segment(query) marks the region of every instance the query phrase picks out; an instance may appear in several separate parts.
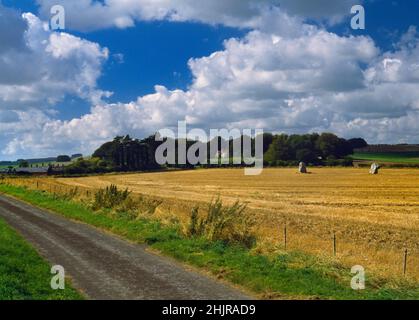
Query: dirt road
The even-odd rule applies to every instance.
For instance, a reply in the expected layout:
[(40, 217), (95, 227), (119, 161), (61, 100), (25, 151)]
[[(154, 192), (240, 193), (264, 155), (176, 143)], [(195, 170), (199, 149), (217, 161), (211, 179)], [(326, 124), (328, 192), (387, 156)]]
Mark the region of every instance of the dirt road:
[(66, 274), (71, 277), (73, 285), (80, 290), (90, 299), (110, 299), (114, 300), (127, 299), (131, 300), (140, 299), (156, 299), (160, 300), (171, 299), (183, 300), (188, 299), (227, 299), (231, 300), (248, 299), (249, 297), (235, 289), (229, 287), (205, 276), (188, 270), (174, 262), (148, 252), (145, 246), (130, 243), (86, 225), (74, 222), (7, 197), (0, 196), (0, 218), (4, 219), (35, 247), (52, 265), (60, 265), (64, 267)]

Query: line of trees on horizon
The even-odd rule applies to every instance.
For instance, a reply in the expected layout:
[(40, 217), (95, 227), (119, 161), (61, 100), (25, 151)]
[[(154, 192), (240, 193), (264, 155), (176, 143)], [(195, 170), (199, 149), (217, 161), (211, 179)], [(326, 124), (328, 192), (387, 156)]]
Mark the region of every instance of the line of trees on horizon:
[(280, 134), (276, 135), (267, 134), (264, 140), (269, 139), (269, 145), (264, 156), (265, 162), (272, 164), (282, 165), (288, 162), (304, 162), (309, 164), (318, 165), (326, 164), (327, 165), (339, 164), (344, 165), (352, 165), (352, 162), (347, 157), (353, 154), (355, 149), (360, 149), (369, 145), (363, 138), (356, 138), (347, 140), (339, 137), (331, 133), (324, 133), (320, 134), (314, 133), (313, 134), (293, 135)]
[[(265, 166), (285, 166), (294, 165), (302, 161), (312, 165), (352, 165), (352, 160), (347, 157), (353, 154), (354, 150), (368, 146), (367, 142), (361, 138), (347, 140), (331, 133), (292, 135), (263, 133), (263, 149)], [(167, 138), (162, 141), (157, 141), (155, 134), (143, 140), (135, 139), (128, 136), (117, 136), (111, 141), (105, 143), (94, 152), (91, 159), (87, 160), (82, 158), (65, 168), (65, 173), (72, 174), (115, 172), (145, 171), (162, 169), (155, 159), (156, 150), (162, 143), (166, 142)], [(208, 164), (210, 159), (225, 157), (229, 157), (231, 164), (225, 166), (233, 166), (233, 145), (239, 139), (243, 146), (243, 136), (236, 139), (225, 140), (218, 136), (218, 150), (216, 154), (211, 154), (210, 146), (212, 141), (206, 142), (201, 142), (193, 140), (186, 140), (186, 147), (187, 151), (192, 146), (198, 144), (207, 148)], [(176, 164), (166, 166), (176, 168), (194, 168), (195, 166), (189, 163), (180, 165), (177, 161)], [(176, 160), (180, 140), (175, 140)], [(251, 144), (253, 155), (255, 148), (255, 140), (253, 137)], [(228, 145), (228, 150), (221, 149), (224, 145)]]

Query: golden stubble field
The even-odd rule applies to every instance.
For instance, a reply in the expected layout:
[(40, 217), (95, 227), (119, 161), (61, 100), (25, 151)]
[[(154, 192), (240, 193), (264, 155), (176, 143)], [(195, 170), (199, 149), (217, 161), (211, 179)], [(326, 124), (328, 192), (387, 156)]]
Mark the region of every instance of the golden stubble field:
[[(375, 274), (386, 278), (401, 277), (403, 272), (404, 252), (408, 249), (407, 279), (419, 282), (419, 170), (411, 169), (383, 169), (378, 176), (368, 175), (368, 169), (347, 168), (316, 168), (310, 170), (310, 174), (304, 175), (298, 174), (296, 169), (265, 169), (261, 176), (244, 176), (244, 169), (217, 169), (94, 176), (78, 178), (38, 178), (38, 188), (56, 190), (77, 187), (81, 190), (91, 190), (105, 187), (113, 183), (134, 193), (164, 200), (161, 206), (157, 208), (155, 215), (165, 221), (177, 219), (186, 224), (192, 207), (200, 203), (202, 207), (218, 195), (228, 204), (238, 200), (248, 203), (248, 211), (257, 219), (258, 251), (269, 253), (283, 250), (284, 226), (287, 225), (288, 241), (288, 250), (296, 249), (327, 257), (333, 256), (333, 234), (337, 234), (337, 259), (348, 266), (361, 265)], [(34, 186), (33, 180), (24, 183)]]

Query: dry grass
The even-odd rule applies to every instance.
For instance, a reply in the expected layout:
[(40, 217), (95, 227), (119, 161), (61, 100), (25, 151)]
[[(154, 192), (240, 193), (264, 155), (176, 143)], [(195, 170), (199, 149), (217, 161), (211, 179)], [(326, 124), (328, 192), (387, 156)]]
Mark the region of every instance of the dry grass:
[(80, 178), (58, 178), (20, 179), (14, 180), (13, 184), (23, 184), (54, 192), (61, 192), (76, 187), (80, 190), (80, 194), (88, 196), (93, 190), (114, 184), (121, 188), (127, 188), (134, 194), (164, 200), (154, 214), (165, 221), (179, 220), (187, 225), (191, 210), (197, 204), (207, 203), (220, 194), (223, 201), (231, 204), (238, 200), (248, 203), (248, 209), (256, 218), (258, 229), (258, 243), (257, 251), (271, 253), (283, 250), (283, 227), (287, 224), (289, 249), (298, 249), (324, 256), (331, 256), (333, 252), (333, 232), (337, 237), (337, 259), (349, 266), (357, 264), (363, 265), (367, 270), (385, 278), (397, 278), (401, 276), (403, 268), (403, 256), (405, 248), (409, 249), (408, 270), (408, 279), (419, 282), (419, 169), (383, 169), (378, 176), (368, 175), (368, 169), (321, 168), (312, 170), (310, 175), (298, 175), (295, 169), (266, 169), (262, 175), (257, 177), (245, 176), (242, 169), (219, 169), (136, 174), (93, 176)]

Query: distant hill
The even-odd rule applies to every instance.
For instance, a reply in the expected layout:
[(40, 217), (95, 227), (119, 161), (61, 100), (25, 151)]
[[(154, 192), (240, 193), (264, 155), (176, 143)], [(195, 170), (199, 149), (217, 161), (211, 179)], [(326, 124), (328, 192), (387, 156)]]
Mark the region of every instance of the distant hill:
[(30, 165), (33, 164), (39, 164), (43, 163), (47, 165), (48, 164), (54, 162), (56, 162), (57, 157), (49, 157), (48, 158), (44, 158), (24, 159), (19, 159), (16, 161), (0, 161), (0, 167), (17, 166), (19, 165), (19, 162), (23, 160), (28, 162)]
[(11, 161), (0, 161), (0, 166), (13, 166), (17, 164), (17, 162)]
[(27, 161), (31, 164), (40, 163), (45, 162), (43, 163), (51, 162), (55, 162), (57, 158), (55, 157), (50, 157), (48, 158), (29, 159), (26, 159), (26, 161)]
[[(19, 159), (15, 161), (0, 161), (0, 165), (1, 167), (10, 166), (16, 166), (20, 163), (19, 162), (23, 160), (28, 162), (30, 164), (39, 164), (43, 163), (45, 164), (54, 163), (57, 161), (57, 157), (45, 157), (47, 158), (43, 158), (23, 159)], [(80, 154), (75, 154), (71, 156), (72, 161), (73, 160), (79, 158), (80, 158), (84, 155)]]

